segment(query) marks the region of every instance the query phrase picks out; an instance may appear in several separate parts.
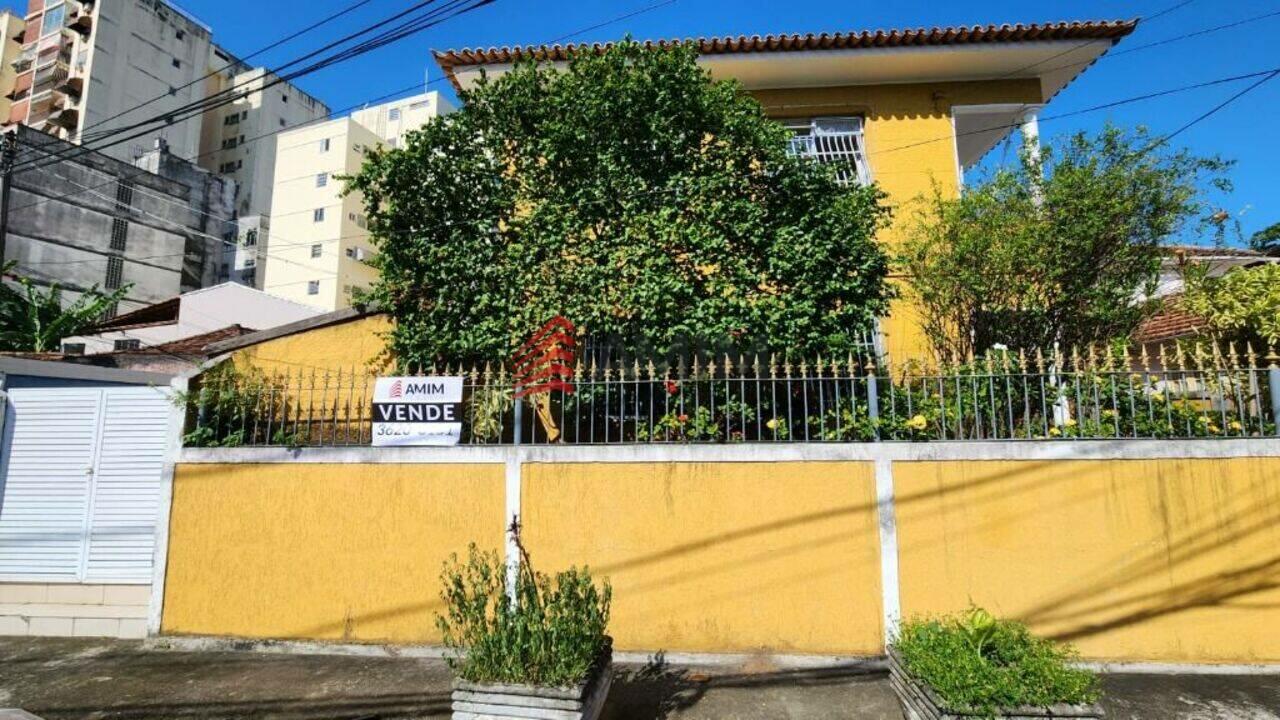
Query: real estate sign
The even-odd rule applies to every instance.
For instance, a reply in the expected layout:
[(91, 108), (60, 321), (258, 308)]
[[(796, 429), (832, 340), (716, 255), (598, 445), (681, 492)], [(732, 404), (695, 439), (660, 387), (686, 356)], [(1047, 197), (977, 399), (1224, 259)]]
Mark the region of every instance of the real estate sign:
[(390, 377), (378, 378), (374, 389), (372, 442), (373, 446), (408, 446), (453, 445), (459, 442), (461, 434), (463, 377), (428, 376), (424, 377)]

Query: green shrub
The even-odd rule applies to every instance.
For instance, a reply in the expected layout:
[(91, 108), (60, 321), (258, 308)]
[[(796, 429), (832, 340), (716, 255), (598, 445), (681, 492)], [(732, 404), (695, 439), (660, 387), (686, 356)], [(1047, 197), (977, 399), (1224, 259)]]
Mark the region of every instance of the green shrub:
[(906, 670), (915, 678), (929, 685), (950, 709), (991, 717), (1000, 709), (1025, 705), (1042, 706), (1057, 703), (1085, 703), (1095, 701), (1099, 695), (1096, 675), (1068, 666), (1077, 657), (1072, 649), (1035, 636), (1020, 622), (996, 619), (982, 609), (974, 608), (964, 615), (910, 620), (904, 623), (894, 646), (900, 654)]
[(446, 646), (455, 652), (448, 664), (464, 680), (479, 683), (497, 683), (568, 687), (584, 681), (608, 642), (606, 631), (611, 601), (611, 587), (606, 581), (597, 589), (588, 570), (573, 568), (550, 577), (532, 570), (526, 554), (518, 578), (515, 604), (505, 592), (505, 565), (497, 553), (480, 551), (472, 544), (466, 564), (453, 555), (442, 573), (445, 614), (436, 616)]

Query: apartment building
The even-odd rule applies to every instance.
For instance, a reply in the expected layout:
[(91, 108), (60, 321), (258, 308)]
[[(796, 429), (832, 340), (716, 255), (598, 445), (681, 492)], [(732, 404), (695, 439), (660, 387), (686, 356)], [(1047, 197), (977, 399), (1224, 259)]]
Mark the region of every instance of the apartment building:
[(235, 244), (225, 247), (223, 277), (261, 290), (275, 175), (276, 150), (281, 128), (301, 126), (327, 116), (330, 110), (324, 103), (287, 82), (273, 83), (276, 77), (262, 68), (251, 68), (220, 47), (214, 45), (205, 94), (212, 96), (232, 87), (237, 95), (249, 93), (236, 101), (208, 111), (202, 119), (200, 164), (207, 169), (235, 180), (238, 188), (236, 208), (240, 221)]
[(234, 217), (235, 183), (171, 154), (162, 142), (130, 164), (97, 152), (75, 153), (72, 144), (22, 125), (16, 128), (20, 147), (39, 148), (39, 153), (63, 153), (76, 156), (57, 165), (14, 173), (9, 226), (5, 246), (5, 260), (17, 261), (17, 272), (43, 286), (57, 283), (72, 292), (96, 286), (109, 289), (131, 286), (118, 310), (124, 312), (223, 281), (223, 248), (236, 234), (237, 223)]
[(164, 140), (169, 156), (190, 161), (211, 172), (229, 178), (239, 193), (229, 209), (242, 226), (230, 235), (214, 280), (230, 280), (261, 288), (260, 255), (252, 242), (266, 231), (273, 187), (276, 132), (328, 116), (327, 105), (288, 83), (279, 83), (263, 68), (254, 68), (212, 42), (212, 30), (166, 0), (29, 0), (25, 18), (0, 16), (0, 31), (17, 41), (4, 44), (4, 71), (0, 71), (0, 91), (8, 105), (0, 115), (10, 125), (23, 124), (72, 143), (91, 142), (99, 135), (226, 91), (241, 97), (226, 105), (120, 143), (99, 148), (104, 154), (130, 163)]
[(342, 185), (335, 176), (357, 173), (367, 149), (379, 146), (396, 147), (403, 145), (405, 134), (454, 107), (436, 92), (431, 92), (360, 110), (347, 117), (283, 133), (279, 135), (275, 163), (276, 176), (271, 209), (271, 243), (265, 246), (261, 236), (256, 242), (262, 257), (270, 247), (262, 289), (272, 294), (329, 311), (350, 307), (353, 293), (369, 288), (378, 275), (369, 263), (373, 256), (362, 199), (356, 194), (342, 197)]
[(14, 86), (17, 74), (12, 64), (17, 60), (22, 51), (22, 41), (25, 34), (26, 23), (22, 18), (10, 11), (0, 11), (0, 121), (9, 118), (12, 102), (8, 95)]
[(235, 94), (250, 93), (232, 103), (210, 110), (202, 119), (200, 163), (203, 167), (236, 180), (240, 192), (237, 202), (238, 213), (244, 217), (270, 213), (277, 140), (281, 129), (296, 126), (327, 117), (330, 109), (317, 99), (287, 82), (265, 87), (278, 78), (263, 68), (249, 68), (216, 45), (211, 56), (210, 78), (206, 82), (206, 92), (211, 95), (233, 87)]
[[(14, 66), (17, 76), (11, 92), (10, 124), (21, 123), (76, 144), (90, 139), (98, 132), (108, 132), (201, 99), (211, 46), (211, 29), (163, 0), (28, 0), (22, 51)], [(151, 134), (100, 149), (105, 154), (127, 162), (154, 146), (154, 138), (163, 138), (174, 155), (190, 158), (199, 153), (199, 119), (157, 129)], [(115, 117), (148, 102), (145, 109)]]

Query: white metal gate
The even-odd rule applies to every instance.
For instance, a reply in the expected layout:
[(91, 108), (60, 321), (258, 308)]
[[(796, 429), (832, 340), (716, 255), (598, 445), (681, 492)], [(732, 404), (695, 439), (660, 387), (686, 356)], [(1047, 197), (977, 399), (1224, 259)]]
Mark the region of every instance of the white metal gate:
[(114, 386), (65, 389), (10, 388), (0, 463), (0, 581), (138, 583), (150, 581), (163, 467), (166, 456), (170, 402), (167, 388)]

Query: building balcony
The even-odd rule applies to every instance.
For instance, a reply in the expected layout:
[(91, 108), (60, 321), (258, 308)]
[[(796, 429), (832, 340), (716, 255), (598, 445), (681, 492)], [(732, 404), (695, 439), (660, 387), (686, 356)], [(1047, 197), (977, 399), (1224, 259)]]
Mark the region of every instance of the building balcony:
[(65, 129), (73, 132), (78, 125), (79, 117), (79, 113), (77, 109), (73, 107), (56, 107), (50, 114), (48, 118), (48, 123), (55, 126)]
[(34, 45), (23, 49), (21, 53), (10, 63), (15, 72), (20, 73), (25, 72), (31, 68), (36, 58), (36, 50)]
[(68, 65), (60, 62), (56, 62), (49, 65), (36, 69), (31, 86), (32, 94), (37, 95), (49, 91), (66, 83), (70, 76)]
[(6, 95), (9, 99), (14, 100), (24, 97), (28, 94), (33, 84), (34, 73), (27, 72), (15, 77), (14, 86), (10, 92)]
[(91, 33), (93, 25), (92, 4), (83, 4), (71, 2), (69, 5), (69, 14), (67, 20), (67, 27), (73, 31), (87, 37)]
[(53, 88), (54, 95), (59, 95), (65, 98), (67, 102), (73, 103), (77, 103), (82, 96), (83, 92), (84, 77), (69, 76), (62, 82)]
[(12, 104), (7, 122), (9, 124), (26, 123), (27, 117), (29, 106), (29, 100), (21, 100)]

